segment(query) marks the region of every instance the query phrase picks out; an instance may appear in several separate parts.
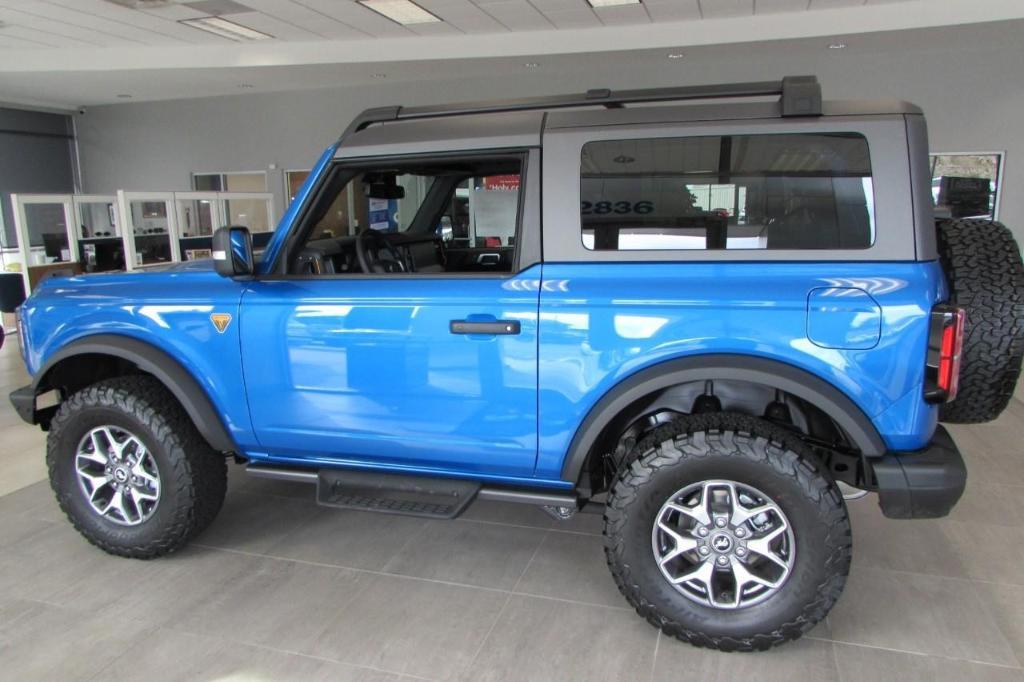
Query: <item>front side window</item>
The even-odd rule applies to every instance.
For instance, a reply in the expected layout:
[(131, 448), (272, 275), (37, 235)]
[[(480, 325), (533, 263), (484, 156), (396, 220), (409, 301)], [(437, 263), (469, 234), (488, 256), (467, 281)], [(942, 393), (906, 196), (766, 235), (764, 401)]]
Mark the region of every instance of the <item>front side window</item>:
[(817, 134), (749, 135), (595, 141), (583, 146), (581, 168), (581, 220), (583, 245), (590, 250), (860, 249), (872, 246), (875, 234), (872, 179), (867, 140), (859, 134)]
[(325, 191), (320, 194), (310, 214), (305, 240), (288, 269), (295, 274), (341, 274), (471, 272), (512, 272), (519, 219), (522, 160), (520, 156), (409, 160), (365, 167), (339, 166), (332, 170)]

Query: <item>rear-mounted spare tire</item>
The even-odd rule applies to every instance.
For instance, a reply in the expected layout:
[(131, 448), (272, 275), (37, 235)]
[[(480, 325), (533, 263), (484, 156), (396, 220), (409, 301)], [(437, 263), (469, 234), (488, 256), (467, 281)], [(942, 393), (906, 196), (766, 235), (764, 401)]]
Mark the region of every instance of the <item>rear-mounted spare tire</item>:
[(940, 406), (940, 420), (949, 423), (979, 423), (993, 420), (1005, 409), (1015, 390), (1024, 354), (1024, 266), (1018, 246), (1010, 230), (999, 222), (973, 219), (937, 221), (938, 250), (950, 289), (950, 302), (966, 308), (966, 315), (959, 387), (956, 399)]

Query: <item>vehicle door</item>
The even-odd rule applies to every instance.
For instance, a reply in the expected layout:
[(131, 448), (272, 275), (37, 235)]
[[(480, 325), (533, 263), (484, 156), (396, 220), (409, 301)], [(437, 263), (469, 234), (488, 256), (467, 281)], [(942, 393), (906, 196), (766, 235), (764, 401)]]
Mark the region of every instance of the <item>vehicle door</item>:
[[(498, 155), (518, 159), (518, 172), (460, 181), (428, 228), (441, 239), (461, 234), (462, 200), (473, 203), (473, 258), (474, 267), (448, 272), (430, 253), (440, 245), (432, 240), (408, 242), (402, 231), (418, 216), (437, 208), (433, 182), (452, 182), (441, 177), (408, 180), (401, 191), (387, 190), (368, 197), (374, 183), (346, 184), (332, 196), (321, 197), (321, 211), (299, 219), (298, 231), (306, 231), (303, 260), (286, 274), (259, 278), (248, 286), (242, 301), (240, 334), (246, 386), (255, 433), (267, 456), (301, 462), (514, 477), (533, 475), (537, 446), (537, 319), (540, 272), (538, 245), (539, 158), (537, 151), (519, 150)], [(363, 272), (344, 251), (353, 238), (349, 233), (368, 228), (377, 229), (401, 248), (407, 271)], [(350, 161), (327, 172), (367, 178), (373, 167), (357, 168)], [(500, 244), (492, 252), (507, 253), (507, 268), (484, 247), (474, 248), (478, 237), (482, 244)], [(421, 166), (446, 168), (439, 158), (423, 157)]]

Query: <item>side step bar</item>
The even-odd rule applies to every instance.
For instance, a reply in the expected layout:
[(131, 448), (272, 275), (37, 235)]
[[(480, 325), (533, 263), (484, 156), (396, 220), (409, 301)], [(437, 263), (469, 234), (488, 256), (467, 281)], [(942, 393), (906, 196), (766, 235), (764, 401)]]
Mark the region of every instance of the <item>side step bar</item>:
[(317, 484), (317, 502), (322, 505), (343, 508), (444, 519), (456, 518), (475, 499), (481, 499), (539, 506), (556, 518), (564, 520), (572, 515), (580, 508), (575, 494), (483, 486), (475, 481), (350, 470), (332, 469), (312, 470), (250, 465), (245, 468), (248, 474), (257, 477), (313, 484)]

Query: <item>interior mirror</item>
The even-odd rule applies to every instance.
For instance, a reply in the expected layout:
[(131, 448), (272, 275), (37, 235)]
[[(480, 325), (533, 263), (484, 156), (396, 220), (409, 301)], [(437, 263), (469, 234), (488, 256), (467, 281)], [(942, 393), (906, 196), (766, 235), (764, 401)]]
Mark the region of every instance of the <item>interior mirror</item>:
[(245, 276), (254, 274), (254, 262), (252, 237), (247, 227), (241, 226), (218, 227), (212, 238), (212, 253), (216, 272), (222, 276), (229, 277)]
[(367, 175), (364, 181), (366, 183), (365, 188), (366, 196), (372, 199), (396, 200), (405, 198), (405, 188), (398, 184), (396, 175), (392, 174), (381, 174), (379, 175)]

